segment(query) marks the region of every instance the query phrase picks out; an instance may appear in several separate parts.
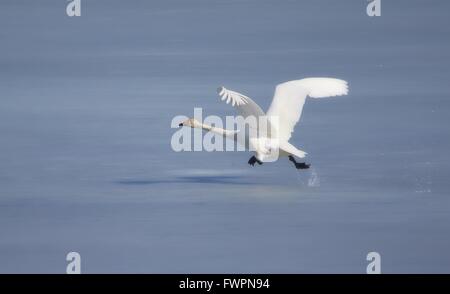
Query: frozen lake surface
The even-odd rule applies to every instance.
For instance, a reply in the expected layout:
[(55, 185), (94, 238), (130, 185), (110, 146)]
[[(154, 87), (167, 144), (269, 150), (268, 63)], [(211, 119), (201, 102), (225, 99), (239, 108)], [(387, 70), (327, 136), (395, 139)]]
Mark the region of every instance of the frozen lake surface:
[[(67, 252), (80, 252), (83, 272), (176, 273), (365, 273), (367, 252), (380, 252), (383, 272), (450, 272), (450, 85), (450, 3), (446, 1), (383, 1), (382, 16), (372, 19), (365, 14), (366, 1), (154, 1), (82, 0), (82, 16), (70, 18), (65, 14), (66, 1), (32, 1), (2, 0), (0, 10), (0, 272), (65, 273)], [(310, 170), (298, 172), (287, 159), (254, 167), (248, 166), (249, 152), (173, 152), (170, 145), (172, 118), (177, 115), (193, 116), (193, 107), (204, 107), (204, 114), (233, 115), (233, 109), (220, 101), (215, 90), (220, 85), (247, 94), (267, 110), (277, 83), (312, 76), (329, 76), (348, 80), (351, 93), (343, 98), (308, 100), (291, 142), (309, 154)]]

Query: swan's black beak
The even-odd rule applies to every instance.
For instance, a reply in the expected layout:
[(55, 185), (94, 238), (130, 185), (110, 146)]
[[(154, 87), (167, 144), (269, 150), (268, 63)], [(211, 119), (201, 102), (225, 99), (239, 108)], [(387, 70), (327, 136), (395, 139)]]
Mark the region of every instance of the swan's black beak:
[(181, 123), (177, 126), (182, 127), (183, 125), (183, 123)]

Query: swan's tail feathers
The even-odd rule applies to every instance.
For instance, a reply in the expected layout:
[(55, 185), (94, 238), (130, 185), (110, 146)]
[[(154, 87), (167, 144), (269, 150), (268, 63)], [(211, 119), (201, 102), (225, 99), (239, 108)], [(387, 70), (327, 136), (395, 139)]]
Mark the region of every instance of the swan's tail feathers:
[(294, 146), (291, 144), (287, 142), (280, 144), (280, 149), (291, 155), (293, 155), (299, 158), (304, 158), (307, 154), (307, 153), (303, 151), (298, 149)]
[(321, 98), (346, 95), (348, 94), (348, 83), (344, 80), (332, 78), (325, 78), (319, 77), (321, 78), (306, 78), (299, 81), (302, 85), (303, 88), (307, 89), (309, 97), (314, 98)]

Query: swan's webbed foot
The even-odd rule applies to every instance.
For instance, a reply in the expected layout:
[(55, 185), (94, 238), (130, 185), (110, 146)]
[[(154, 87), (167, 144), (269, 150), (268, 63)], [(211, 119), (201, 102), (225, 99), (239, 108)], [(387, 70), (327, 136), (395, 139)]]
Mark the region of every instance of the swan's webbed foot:
[(289, 157), (289, 160), (293, 162), (297, 170), (298, 169), (308, 169), (310, 166), (310, 164), (306, 164), (305, 162), (300, 162), (302, 163), (297, 162), (293, 156), (291, 154)]
[(301, 163), (296, 163), (295, 166), (297, 169), (308, 169), (310, 168), (310, 164), (307, 164), (303, 162)]
[(253, 156), (249, 159), (248, 164), (249, 164), (253, 166), (256, 164), (254, 163), (258, 163), (260, 165), (263, 163), (254, 156)]

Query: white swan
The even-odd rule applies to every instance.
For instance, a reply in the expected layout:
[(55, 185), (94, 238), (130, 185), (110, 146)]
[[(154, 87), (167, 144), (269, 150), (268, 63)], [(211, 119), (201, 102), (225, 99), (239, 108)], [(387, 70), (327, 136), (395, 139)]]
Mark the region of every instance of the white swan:
[[(246, 132), (245, 137), (245, 141), (241, 139), (237, 135), (239, 131), (221, 129), (204, 124), (192, 118), (180, 123), (179, 126), (188, 126), (194, 128), (198, 128), (218, 134), (234, 140), (243, 145), (248, 149), (254, 150), (256, 156), (252, 156), (248, 162), (252, 166), (256, 163), (261, 164), (264, 162), (277, 160), (280, 156), (288, 156), (289, 160), (292, 161), (297, 169), (305, 169), (309, 168), (310, 164), (296, 162), (294, 156), (300, 158), (304, 158), (307, 153), (298, 149), (289, 142), (295, 126), (299, 120), (301, 115), (303, 106), (307, 97), (318, 98), (347, 95), (348, 91), (348, 86), (346, 81), (332, 78), (305, 78), (305, 79), (290, 81), (277, 85), (272, 102), (266, 115), (262, 110), (253, 100), (242, 94), (227, 89), (223, 87), (218, 88), (219, 96), (228, 103), (232, 105), (242, 117), (246, 119), (250, 117), (256, 118), (253, 123), (248, 124), (249, 129), (255, 130), (255, 132)], [(265, 132), (261, 132), (262, 125), (267, 125)]]

